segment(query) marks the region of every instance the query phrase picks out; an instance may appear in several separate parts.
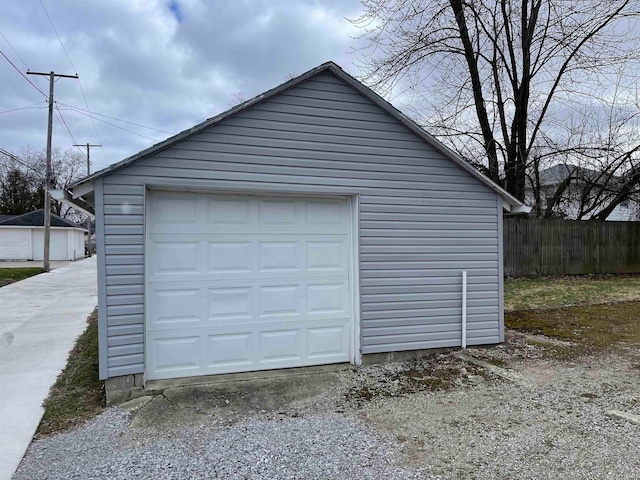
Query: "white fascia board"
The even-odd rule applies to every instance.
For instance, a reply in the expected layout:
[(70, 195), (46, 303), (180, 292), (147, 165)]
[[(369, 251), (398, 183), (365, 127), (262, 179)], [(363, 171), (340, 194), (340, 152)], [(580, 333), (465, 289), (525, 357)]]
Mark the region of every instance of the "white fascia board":
[(72, 198), (76, 199), (94, 191), (94, 181), (88, 181), (77, 186), (71, 190)]
[(528, 214), (531, 212), (532, 208), (531, 206), (523, 204), (519, 205), (512, 206), (510, 213), (515, 214)]
[(79, 199), (74, 195), (70, 194), (68, 190), (62, 189), (53, 189), (49, 191), (52, 198), (61, 202), (87, 215), (92, 219), (95, 219), (95, 214), (86, 208), (91, 207), (82, 200), (83, 199)]
[(533, 207), (523, 204), (512, 204), (503, 199), (502, 204), (503, 210), (508, 213), (513, 214), (529, 214)]

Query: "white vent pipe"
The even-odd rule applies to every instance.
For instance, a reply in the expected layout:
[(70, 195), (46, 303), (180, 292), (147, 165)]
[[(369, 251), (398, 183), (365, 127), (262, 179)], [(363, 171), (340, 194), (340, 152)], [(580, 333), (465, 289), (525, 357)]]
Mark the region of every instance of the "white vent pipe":
[(467, 344), (467, 283), (467, 271), (462, 271), (462, 343), (462, 348), (466, 350)]

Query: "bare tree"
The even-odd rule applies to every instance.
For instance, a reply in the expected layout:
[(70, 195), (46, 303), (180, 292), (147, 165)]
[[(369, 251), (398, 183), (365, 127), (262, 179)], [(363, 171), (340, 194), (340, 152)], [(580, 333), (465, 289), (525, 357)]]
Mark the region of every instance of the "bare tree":
[[(580, 161), (595, 160), (593, 167), (607, 158), (622, 165), (610, 170), (618, 178), (636, 168), (640, 131), (632, 132), (634, 137), (622, 146), (624, 154), (615, 160), (607, 145), (594, 146), (593, 137), (581, 136), (585, 144), (579, 142), (576, 127), (588, 120), (597, 123), (596, 130), (614, 132), (617, 127), (606, 122), (617, 118), (618, 103), (610, 101), (617, 87), (625, 87), (637, 100), (637, 92), (631, 92), (637, 83), (640, 61), (640, 1), (635, 0), (452, 0), (362, 0), (366, 13), (351, 22), (363, 29), (362, 37), (369, 45), (359, 52), (363, 79), (387, 96), (411, 94), (411, 112), (423, 125), (472, 162), (476, 167), (519, 199), (525, 200), (528, 179), (534, 181), (544, 163), (559, 163), (562, 155), (579, 157)], [(568, 137), (576, 143), (567, 144)]]
[(240, 91), (231, 94), (231, 98), (228, 104), (230, 108), (240, 104), (241, 104), (247, 101), (246, 97), (244, 93)]
[[(0, 165), (8, 172), (21, 172), (27, 182), (34, 199), (29, 210), (36, 208), (42, 208), (44, 201), (44, 195), (45, 181), (44, 174), (46, 167), (46, 151), (35, 151), (25, 148), (17, 156), (0, 155)], [(55, 148), (52, 153), (52, 170), (51, 183), (53, 188), (62, 189), (74, 181), (85, 176), (86, 160), (84, 152), (74, 149), (61, 150)], [(77, 223), (82, 223), (86, 218), (83, 214), (53, 199), (51, 205), (52, 213), (71, 220)]]
[[(606, 98), (599, 98), (596, 103), (587, 98), (570, 113), (562, 128), (555, 128), (553, 139), (541, 135), (541, 139), (547, 143), (535, 149), (527, 173), (528, 201), (533, 204), (538, 215), (545, 217), (560, 216), (578, 219), (606, 219), (619, 205), (630, 202), (640, 202), (640, 108), (634, 88), (617, 84)], [(628, 217), (633, 216), (629, 208)]]

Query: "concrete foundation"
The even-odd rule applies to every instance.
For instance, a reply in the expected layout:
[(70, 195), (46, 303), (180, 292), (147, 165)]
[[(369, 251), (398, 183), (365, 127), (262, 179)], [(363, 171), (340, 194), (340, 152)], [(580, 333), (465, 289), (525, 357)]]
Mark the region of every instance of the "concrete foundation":
[[(335, 372), (347, 369), (358, 368), (350, 363), (293, 368), (213, 375), (190, 377), (162, 380), (153, 380), (144, 382), (142, 374), (129, 375), (111, 378), (105, 381), (106, 399), (109, 406), (118, 405), (141, 397), (159, 395), (168, 389), (219, 384), (235, 382), (242, 382), (273, 379), (287, 379), (291, 377)], [(440, 349), (429, 349), (362, 355), (362, 365), (368, 365), (391, 362), (399, 362), (409, 360), (415, 360), (428, 356), (453, 351), (451, 347)]]
[(381, 353), (367, 354), (362, 356), (362, 365), (370, 365), (384, 363), (400, 362), (410, 360), (417, 360), (431, 355), (450, 352), (454, 350), (459, 350), (459, 348), (441, 348), (437, 349), (426, 349), (406, 351)]
[(117, 405), (148, 394), (144, 389), (143, 374), (135, 374), (131, 375), (128, 375), (110, 378), (105, 381), (106, 402), (108, 406)]
[(170, 389), (232, 383), (237, 382), (250, 382), (269, 379), (281, 381), (303, 376), (333, 373), (343, 370), (357, 368), (349, 363), (294, 368), (237, 373), (190, 377), (162, 380), (154, 380), (143, 382), (143, 375), (139, 374), (114, 377), (105, 381), (107, 406), (119, 405), (125, 402), (145, 396), (151, 396), (163, 394), (166, 390)]

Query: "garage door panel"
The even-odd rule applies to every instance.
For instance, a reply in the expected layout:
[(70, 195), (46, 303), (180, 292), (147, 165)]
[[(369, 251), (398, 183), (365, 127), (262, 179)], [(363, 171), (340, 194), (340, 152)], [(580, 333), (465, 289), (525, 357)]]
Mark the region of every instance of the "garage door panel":
[(344, 319), (335, 321), (325, 321), (283, 328), (282, 324), (271, 323), (259, 326), (247, 326), (244, 330), (232, 325), (210, 327), (191, 331), (177, 330), (154, 333), (148, 344), (151, 355), (148, 355), (149, 376), (156, 379), (190, 375), (200, 375), (281, 368), (293, 366), (316, 365), (349, 361), (349, 337), (350, 319)]
[(181, 192), (154, 192), (153, 199), (149, 206), (149, 215), (154, 221), (149, 225), (150, 229), (150, 233), (197, 233), (202, 231), (202, 202), (201, 197), (193, 193)]
[(150, 328), (155, 329), (168, 329), (198, 327), (202, 322), (202, 290), (199, 288), (187, 289), (175, 289), (150, 290)]
[(254, 353), (256, 349), (254, 345), (255, 341), (255, 335), (251, 331), (247, 332), (240, 332), (225, 334), (212, 334), (207, 336), (208, 342), (208, 348), (205, 349), (205, 356), (204, 363), (208, 369), (217, 369), (223, 367), (249, 367), (255, 363)]
[(259, 273), (286, 272), (298, 272), (304, 270), (301, 243), (300, 241), (284, 241), (260, 241), (258, 245), (259, 269)]
[(335, 274), (345, 274), (348, 266), (348, 251), (347, 238), (339, 238), (341, 239), (321, 240), (310, 240), (306, 242), (306, 257), (307, 263), (306, 268), (308, 272), (331, 272)]
[(199, 335), (184, 336), (153, 339), (149, 345), (151, 354), (147, 356), (151, 363), (150, 368), (158, 378), (167, 378), (185, 375), (195, 375), (201, 370), (201, 360), (202, 340)]
[[(156, 192), (149, 194), (148, 263), (146, 333), (149, 345), (147, 374), (149, 379), (257, 370), (350, 361), (351, 324), (349, 216), (346, 201), (338, 199), (269, 198), (232, 195), (210, 195), (193, 193), (161, 195), (161, 207), (166, 210), (159, 222), (151, 214), (157, 210)], [(188, 210), (184, 217), (188, 220), (179, 226), (180, 209)], [(167, 207), (173, 197), (179, 205)]]
[(176, 275), (189, 276), (201, 273), (201, 260), (203, 247), (200, 242), (192, 241), (156, 241), (152, 240), (149, 246), (150, 264), (151, 268), (148, 273), (152, 279), (156, 275), (172, 276)]
[(345, 282), (311, 284), (307, 285), (307, 292), (306, 296), (307, 302), (307, 314), (311, 317), (315, 316), (332, 317), (336, 315), (344, 317), (349, 315), (347, 311), (349, 307), (348, 296), (348, 284)]
[(218, 274), (222, 273), (227, 274), (250, 273), (255, 271), (254, 263), (253, 241), (236, 241), (208, 242), (208, 273)]
[(336, 326), (317, 327), (309, 328), (307, 336), (308, 354), (308, 358), (315, 359), (343, 361), (348, 358), (349, 353), (348, 334), (346, 330), (348, 327), (348, 321), (344, 325)]
[(343, 201), (337, 200), (316, 200), (310, 200), (306, 201), (306, 227), (312, 227), (333, 228), (343, 232), (348, 224), (347, 212), (343, 207)]
[[(300, 226), (304, 220), (304, 213), (302, 203), (296, 200), (278, 199), (279, 200), (263, 199), (259, 199), (258, 204), (259, 208), (258, 213), (259, 224), (262, 228), (273, 226), (278, 228), (287, 227), (293, 227)], [(300, 231), (300, 228), (296, 228), (296, 231)]]
[(259, 333), (259, 357), (258, 362), (263, 365), (267, 364), (280, 363), (288, 364), (292, 361), (299, 362), (304, 358), (302, 328), (291, 329), (263, 331)]
[(249, 199), (245, 198), (227, 198), (212, 197), (208, 199), (208, 222), (209, 226), (220, 227), (233, 226), (231, 227), (246, 226), (250, 226), (254, 221), (253, 205)]
[(286, 277), (299, 274), (306, 278), (322, 277), (348, 274), (349, 256), (349, 244), (347, 236), (307, 236), (297, 241), (291, 241), (291, 237), (284, 236), (261, 238), (256, 239), (249, 236), (225, 236), (221, 239), (209, 240), (201, 235), (185, 235), (182, 242), (180, 236), (161, 236), (153, 235), (148, 239), (150, 260), (148, 269), (149, 283), (156, 283), (190, 281), (203, 281), (214, 282), (220, 279), (226, 280), (234, 278), (253, 278), (257, 275), (265, 280), (272, 277)]
[(209, 312), (209, 319), (213, 321), (227, 321), (234, 322), (240, 320), (248, 321), (254, 317), (253, 306), (255, 302), (254, 299), (254, 287), (228, 287), (213, 288), (209, 290), (208, 308)]
[(275, 317), (282, 321), (289, 321), (292, 319), (301, 319), (304, 311), (302, 286), (298, 284), (291, 284), (287, 285), (272, 285), (259, 287), (259, 297), (258, 301), (259, 309), (259, 319), (271, 319)]

